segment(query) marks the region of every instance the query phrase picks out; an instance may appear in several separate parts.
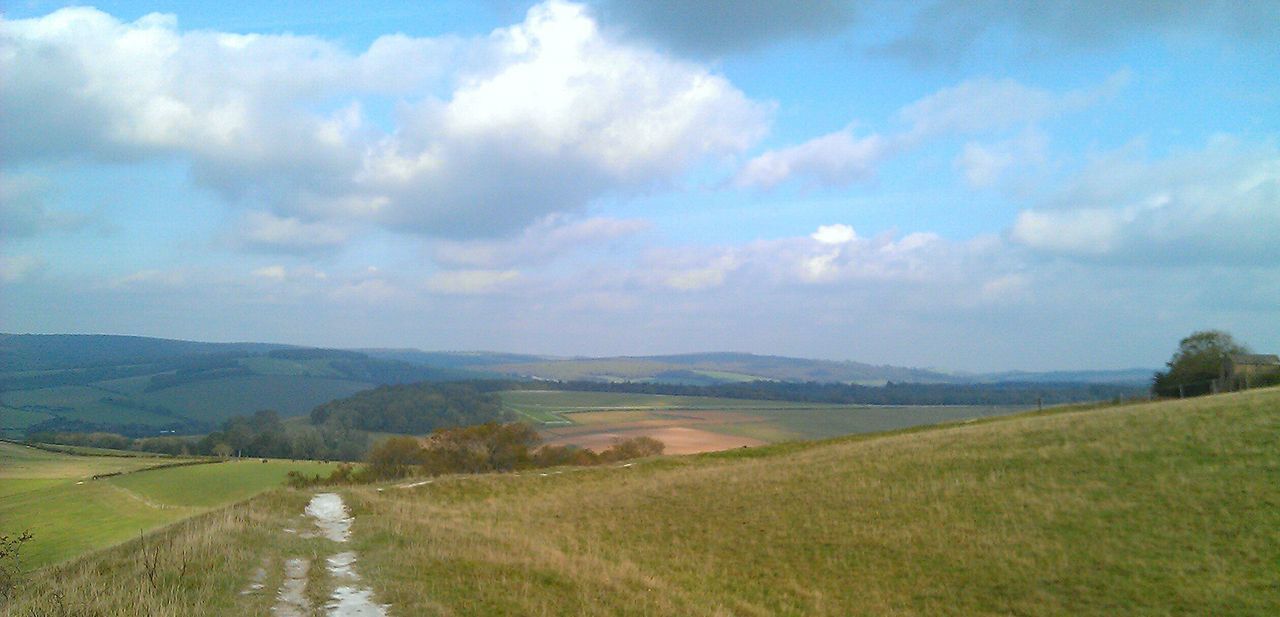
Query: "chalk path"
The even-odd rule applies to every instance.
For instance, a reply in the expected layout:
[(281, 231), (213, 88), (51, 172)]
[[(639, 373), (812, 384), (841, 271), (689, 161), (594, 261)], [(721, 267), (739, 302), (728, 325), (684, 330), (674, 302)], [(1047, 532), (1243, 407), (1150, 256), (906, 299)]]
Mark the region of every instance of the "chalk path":
[[(371, 589), (361, 584), (361, 579), (354, 567), (358, 556), (354, 551), (343, 551), (326, 558), (326, 566), (335, 586), (325, 606), (325, 614), (331, 617), (385, 617), (387, 606), (376, 602)], [(304, 512), (312, 518), (321, 536), (337, 543), (349, 541), (353, 520), (339, 494), (322, 493), (314, 496)], [(277, 604), (272, 608), (275, 617), (300, 617), (311, 614), (311, 608), (305, 592), (310, 561), (294, 557), (284, 562), (285, 576), (277, 595)]]

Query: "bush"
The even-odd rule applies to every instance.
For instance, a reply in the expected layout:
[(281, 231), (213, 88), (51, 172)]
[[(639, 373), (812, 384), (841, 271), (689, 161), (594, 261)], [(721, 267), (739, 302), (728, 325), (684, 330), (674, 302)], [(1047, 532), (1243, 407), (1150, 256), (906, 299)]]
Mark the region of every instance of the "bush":
[(402, 478), (410, 474), (414, 468), (422, 465), (425, 461), (424, 449), (418, 439), (405, 436), (389, 438), (372, 448), (367, 458), (367, 466), (364, 471), (368, 478), (377, 480)]

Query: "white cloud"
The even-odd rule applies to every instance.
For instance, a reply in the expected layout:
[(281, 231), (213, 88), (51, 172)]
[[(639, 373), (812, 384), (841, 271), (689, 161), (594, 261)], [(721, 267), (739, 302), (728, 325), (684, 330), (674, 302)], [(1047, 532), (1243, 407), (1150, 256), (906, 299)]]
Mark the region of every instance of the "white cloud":
[(252, 271), (253, 276), (273, 281), (283, 281), (286, 277), (286, 269), (281, 265), (274, 265), (258, 268)]
[(1280, 151), (1273, 144), (1255, 145), (1225, 137), (1213, 138), (1204, 150), (1180, 153), (1153, 163), (1136, 159), (1126, 150), (1099, 158), (1044, 207), (1021, 211), (1009, 232), (1011, 240), (1038, 251), (1085, 258), (1158, 264), (1226, 263), (1244, 265), (1277, 265), (1280, 261)]
[(970, 182), (993, 182), (999, 173), (1022, 158), (1040, 157), (1045, 142), (1035, 127), (1036, 123), (1085, 108), (1113, 95), (1125, 86), (1129, 79), (1128, 71), (1119, 71), (1097, 86), (1059, 93), (1025, 85), (1011, 79), (977, 78), (935, 92), (901, 108), (893, 117), (900, 127), (895, 131), (855, 137), (852, 127), (824, 135), (798, 145), (767, 151), (749, 160), (739, 171), (734, 180), (735, 186), (767, 190), (798, 177), (823, 186), (838, 187), (873, 179), (879, 166), (889, 159), (919, 147), (927, 141), (954, 135), (987, 134), (1022, 127), (1022, 137), (1001, 143), (994, 151), (972, 143), (958, 162)]
[(854, 136), (852, 129), (847, 128), (798, 145), (766, 152), (748, 161), (736, 177), (735, 184), (741, 187), (769, 189), (795, 176), (812, 178), (815, 182), (830, 186), (841, 186), (873, 177), (878, 164), (893, 153), (895, 148), (890, 140), (875, 134), (859, 138)]
[(520, 278), (520, 272), (513, 270), (455, 270), (439, 272), (431, 276), (427, 282), (427, 288), (432, 292), (449, 295), (475, 295), (492, 293), (504, 290), (513, 282)]
[(975, 142), (968, 142), (954, 161), (955, 167), (962, 172), (965, 182), (972, 188), (987, 188), (995, 185), (1010, 168), (1042, 165), (1045, 161), (1048, 138), (1041, 130), (1029, 129), (1017, 137), (990, 144)]
[(505, 240), (438, 241), (432, 246), (431, 253), (436, 262), (452, 266), (492, 268), (523, 264), (543, 263), (570, 252), (588, 247), (611, 243), (647, 230), (651, 227), (647, 221), (635, 219), (618, 219), (602, 217), (575, 220), (553, 213), (527, 228), (513, 239)]
[(164, 269), (148, 268), (112, 279), (106, 283), (106, 287), (112, 289), (158, 289), (162, 288), (177, 289), (182, 287), (188, 283), (190, 272), (178, 269)]
[(737, 256), (730, 252), (714, 257), (709, 263), (699, 266), (677, 270), (664, 276), (663, 282), (668, 288), (684, 291), (693, 291), (717, 287), (723, 285), (728, 274), (734, 271), (742, 265)]
[(822, 244), (842, 244), (854, 241), (857, 237), (855, 230), (850, 226), (842, 224), (822, 225), (810, 237)]
[[(575, 211), (604, 193), (644, 190), (677, 178), (705, 158), (738, 154), (763, 134), (770, 111), (703, 66), (678, 60), (605, 36), (582, 6), (553, 0), (531, 8), (524, 22), (475, 39), (384, 36), (356, 56), (330, 41), (314, 37), (179, 30), (175, 17), (155, 14), (128, 23), (91, 8), (67, 8), (37, 19), (0, 21), (0, 71), (7, 79), (0, 93), (0, 138), (8, 164), (37, 160), (126, 160), (177, 156), (190, 162), (194, 180), (269, 216), (248, 241), (271, 244), (308, 248), (342, 244), (340, 233), (294, 233), (301, 224), (375, 222), (396, 229), (463, 238), (500, 235), (524, 227), (552, 213)], [(400, 101), (391, 131), (380, 130), (363, 109), (367, 96)]]
[(1101, 100), (1113, 96), (1129, 82), (1129, 71), (1119, 71), (1097, 86), (1059, 93), (1022, 84), (1012, 79), (975, 78), (939, 91), (907, 105), (897, 112), (897, 120), (908, 127), (906, 136), (913, 140), (949, 134), (973, 134), (1025, 125), (1089, 107)]
[[(882, 234), (872, 238), (860, 238), (849, 225), (836, 224), (822, 226), (810, 236), (773, 239), (714, 249), (699, 248), (667, 249), (652, 252), (641, 266), (639, 279), (653, 285), (683, 290), (696, 290), (723, 286), (729, 283), (731, 273), (747, 287), (836, 286), (866, 282), (886, 282), (896, 284), (934, 283), (991, 276), (998, 266), (989, 259), (1002, 250), (986, 238), (964, 243), (949, 242), (932, 233), (916, 232), (898, 238), (892, 234)], [(977, 264), (987, 261), (985, 272)]]
[(252, 211), (245, 214), (240, 222), (236, 239), (242, 244), (255, 248), (278, 251), (305, 252), (342, 246), (351, 234), (350, 228), (333, 222), (305, 222), (295, 217), (280, 217), (268, 212)]

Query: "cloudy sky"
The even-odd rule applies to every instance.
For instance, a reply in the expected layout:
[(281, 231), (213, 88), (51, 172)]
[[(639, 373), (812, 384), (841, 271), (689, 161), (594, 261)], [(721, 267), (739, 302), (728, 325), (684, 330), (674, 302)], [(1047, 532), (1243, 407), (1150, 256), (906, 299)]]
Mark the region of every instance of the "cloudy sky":
[(117, 333), (206, 340), (598, 355), (730, 350), (965, 370), (1155, 367), (1167, 360), (1179, 338), (1201, 327), (1224, 328), (1260, 351), (1280, 352), (1280, 7), (1273, 1), (940, 0), (910, 4), (893, 0), (568, 2), (361, 2), (198, 3), (106, 1), (95, 6), (13, 0), (0, 21), (0, 331)]

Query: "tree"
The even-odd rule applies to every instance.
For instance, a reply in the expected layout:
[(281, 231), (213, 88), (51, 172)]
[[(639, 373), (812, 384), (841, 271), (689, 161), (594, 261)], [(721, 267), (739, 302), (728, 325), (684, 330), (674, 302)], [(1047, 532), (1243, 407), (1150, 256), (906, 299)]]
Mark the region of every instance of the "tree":
[(1228, 333), (1218, 330), (1205, 330), (1196, 332), (1182, 339), (1177, 350), (1167, 364), (1167, 370), (1155, 373), (1152, 390), (1156, 396), (1195, 396), (1212, 392), (1212, 381), (1220, 377), (1226, 360), (1231, 355), (1249, 353), (1248, 348), (1238, 342)]

